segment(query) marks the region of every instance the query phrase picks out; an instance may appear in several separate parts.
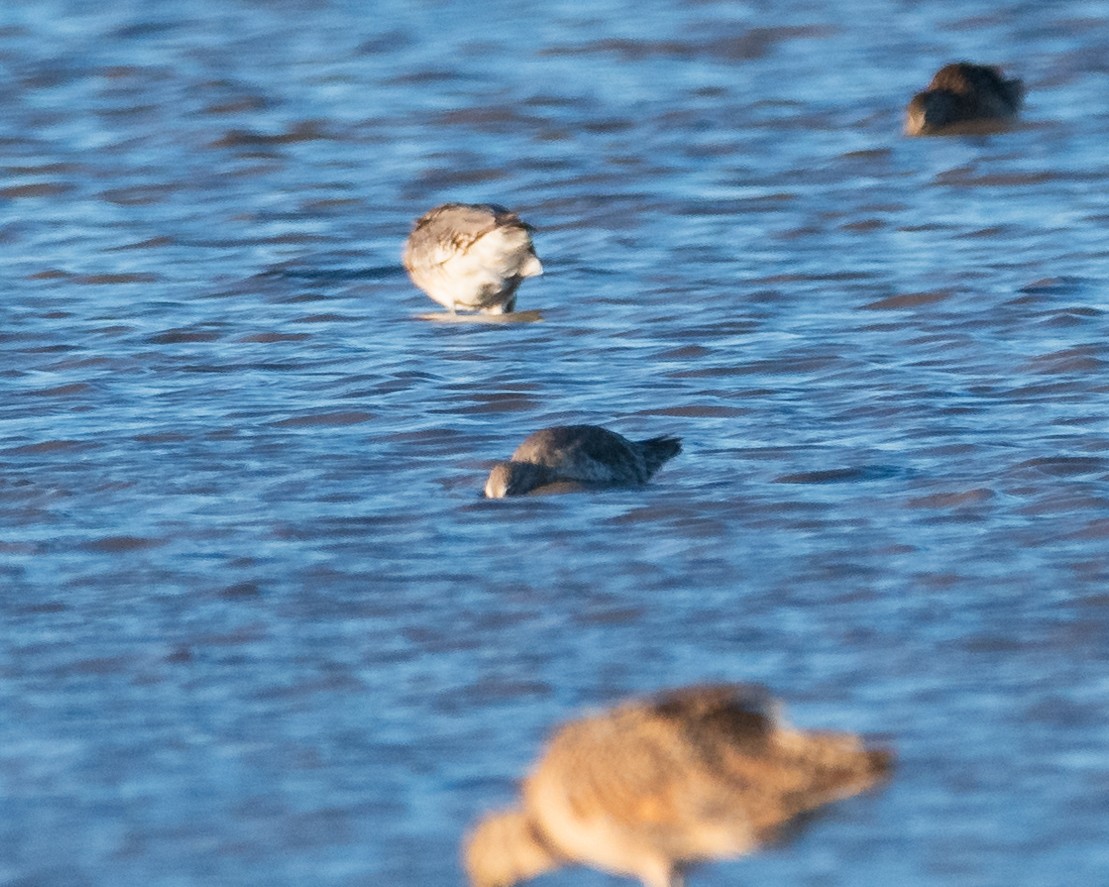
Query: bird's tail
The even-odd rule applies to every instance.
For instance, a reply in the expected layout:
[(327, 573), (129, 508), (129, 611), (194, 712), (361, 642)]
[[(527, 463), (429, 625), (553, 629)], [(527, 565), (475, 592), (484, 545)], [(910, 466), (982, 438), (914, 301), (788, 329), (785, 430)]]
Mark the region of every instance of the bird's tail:
[(652, 475), (667, 461), (680, 453), (682, 448), (680, 438), (669, 436), (664, 436), (646, 440), (641, 442), (648, 473), (648, 476)]
[(532, 251), (524, 260), (521, 264), (517, 274), (520, 278), (525, 278), (533, 276), (538, 276), (543, 274), (543, 267), (537, 255)]
[(795, 796), (800, 811), (857, 794), (884, 782), (889, 776), (895, 763), (895, 755), (890, 749), (865, 745), (859, 736), (826, 732), (802, 733), (798, 750), (807, 762), (805, 769), (809, 784)]
[(1019, 78), (1014, 78), (1003, 81), (1006, 97), (1013, 111), (1017, 110), (1022, 106), (1025, 93), (1023, 81)]

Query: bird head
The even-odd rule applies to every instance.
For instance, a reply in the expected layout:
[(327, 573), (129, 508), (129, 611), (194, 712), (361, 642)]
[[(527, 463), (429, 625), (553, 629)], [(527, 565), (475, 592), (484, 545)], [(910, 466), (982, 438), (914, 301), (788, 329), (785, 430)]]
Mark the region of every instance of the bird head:
[(511, 809), (488, 815), (482, 819), (468, 836), (464, 848), (464, 865), (472, 887), (509, 887), (560, 866), (561, 862), (547, 846), (534, 825), (522, 810)]

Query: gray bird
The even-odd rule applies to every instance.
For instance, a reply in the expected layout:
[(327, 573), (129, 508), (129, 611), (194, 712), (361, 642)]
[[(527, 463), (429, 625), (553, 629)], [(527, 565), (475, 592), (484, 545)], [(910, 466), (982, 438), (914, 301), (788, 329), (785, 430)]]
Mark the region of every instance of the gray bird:
[(475, 310), (490, 314), (508, 313), (515, 309), (517, 289), (525, 278), (542, 274), (542, 266), (534, 250), (530, 233), (533, 229), (513, 212), (501, 206), (448, 203), (432, 209), (416, 221), (405, 246), (403, 263), (412, 281), (430, 297), (454, 313), (458, 310)]
[(785, 826), (810, 810), (863, 791), (885, 780), (893, 765), (892, 751), (867, 747), (856, 734), (800, 731), (785, 723), (774, 700), (760, 686), (712, 685), (681, 688), (570, 722), (557, 731), (523, 785), (519, 806), (483, 817), (463, 843), (464, 864), (472, 887), (507, 887), (565, 865), (580, 864), (639, 879), (647, 887), (681, 887), (685, 870), (696, 862), (742, 855), (781, 834)]
[(597, 425), (551, 426), (531, 434), (514, 452), (509, 461), (497, 463), (490, 472), (484, 491), (486, 498), (497, 498), (535, 493), (563, 492), (613, 486), (633, 486), (645, 484), (662, 465), (681, 451), (680, 438), (666, 436), (635, 442)]
[(1005, 79), (1000, 68), (961, 62), (946, 65), (937, 72), (925, 90), (915, 95), (907, 107), (905, 130), (906, 135), (925, 135), (996, 131), (1016, 116), (1023, 101), (1024, 90), (1021, 79)]

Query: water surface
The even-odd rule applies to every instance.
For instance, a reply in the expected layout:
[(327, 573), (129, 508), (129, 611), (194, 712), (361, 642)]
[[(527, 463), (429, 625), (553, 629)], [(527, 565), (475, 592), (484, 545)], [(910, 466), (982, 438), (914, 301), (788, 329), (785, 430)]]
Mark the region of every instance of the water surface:
[[(80, 4), (57, 0), (0, 9), (0, 267), (4, 281), (0, 365), (0, 884), (458, 884), (457, 841), (477, 813), (505, 802), (550, 727), (576, 712), (634, 692), (705, 679), (763, 681), (785, 698), (798, 724), (865, 731), (896, 745), (900, 769), (884, 792), (837, 806), (784, 846), (695, 873), (694, 883), (1047, 885), (1109, 883), (1109, 325), (1107, 293), (1109, 13), (1103, 3), (588, 3), (215, 2)], [(424, 322), (435, 306), (405, 279), (398, 255), (412, 219), (444, 199), (504, 202), (531, 222), (547, 274), (522, 286), (518, 304), (542, 322), (494, 325)], [(632, 437), (680, 434), (686, 449), (644, 490), (489, 503), (478, 498), (488, 467), (537, 427), (596, 422)], [(1004, 136), (912, 139), (900, 136), (902, 107), (945, 61), (1001, 63), (1029, 86), (1023, 124)], [(566, 872), (544, 884), (613, 884), (597, 873)]]

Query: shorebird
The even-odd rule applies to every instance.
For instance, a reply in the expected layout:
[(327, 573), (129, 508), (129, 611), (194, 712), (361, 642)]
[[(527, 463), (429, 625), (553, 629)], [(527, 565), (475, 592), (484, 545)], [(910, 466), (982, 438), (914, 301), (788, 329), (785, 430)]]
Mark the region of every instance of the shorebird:
[(513, 453), (509, 461), (497, 463), (490, 472), (484, 491), (485, 497), (492, 498), (539, 493), (562, 492), (612, 486), (632, 486), (645, 484), (663, 463), (681, 452), (680, 438), (666, 436), (635, 442), (598, 425), (551, 426), (527, 437)]
[(1016, 115), (1022, 103), (1024, 91), (1021, 79), (1005, 79), (1000, 68), (961, 62), (946, 65), (937, 72), (925, 90), (914, 96), (907, 108), (905, 131), (908, 136), (997, 130)]
[(810, 810), (868, 789), (886, 778), (892, 766), (892, 751), (866, 747), (855, 734), (799, 731), (783, 722), (778, 705), (762, 687), (746, 685), (710, 685), (680, 688), (567, 723), (558, 730), (524, 784), (519, 806), (483, 817), (464, 842), (464, 863), (472, 887), (507, 887), (564, 865), (581, 864), (639, 879), (645, 887), (682, 887), (684, 871), (695, 862), (743, 855), (779, 834), (784, 826)]
[(517, 290), (524, 278), (541, 275), (543, 268), (534, 250), (530, 234), (533, 229), (510, 210), (498, 205), (447, 203), (431, 210), (416, 221), (406, 243), (403, 258), (404, 265), (412, 281), (430, 297), (454, 313), (458, 310), (476, 310), (490, 314), (502, 314), (514, 311)]

